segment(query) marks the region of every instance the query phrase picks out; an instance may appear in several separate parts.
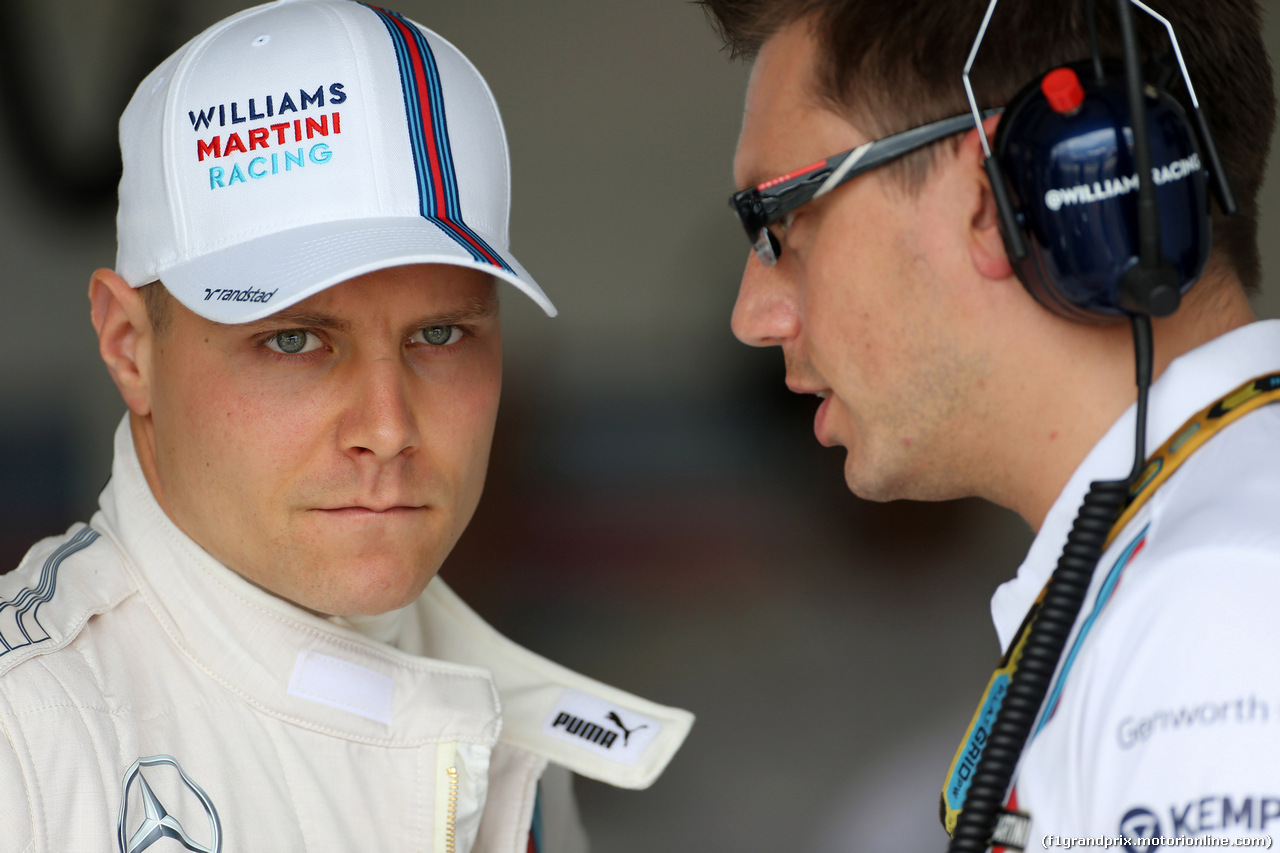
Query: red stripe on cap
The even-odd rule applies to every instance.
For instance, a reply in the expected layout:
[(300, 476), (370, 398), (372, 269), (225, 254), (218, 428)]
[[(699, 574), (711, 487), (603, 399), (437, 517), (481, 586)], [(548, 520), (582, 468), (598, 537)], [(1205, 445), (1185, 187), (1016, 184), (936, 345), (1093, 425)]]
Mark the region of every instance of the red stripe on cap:
[(431, 90), (426, 78), (425, 63), (412, 32), (405, 23), (395, 16), (391, 16), (391, 20), (403, 36), (413, 67), (423, 121), (423, 135), (427, 145), (429, 164), (433, 179), (433, 192), (436, 203), (436, 211), (439, 221), (447, 224), (454, 233), (463, 239), (492, 264), (501, 268), (503, 264), (463, 229), (449, 218), (448, 207), (445, 194), (442, 162), (435, 135), (434, 110), (430, 96)]
[(400, 30), (405, 42), (413, 68), (424, 127), (423, 134), (427, 145), (429, 164), (432, 175), (437, 214), (447, 216), (447, 210), (439, 154), (434, 132), (433, 112), (423, 59), (419, 51), (413, 34), (404, 23), (395, 17), (391, 17), (393, 24)]
[(445, 217), (441, 217), (439, 221), (449, 226), (453, 233), (465, 240), (481, 254), (492, 264), (502, 268), (502, 263), (493, 256), (485, 247), (470, 236), (460, 225)]

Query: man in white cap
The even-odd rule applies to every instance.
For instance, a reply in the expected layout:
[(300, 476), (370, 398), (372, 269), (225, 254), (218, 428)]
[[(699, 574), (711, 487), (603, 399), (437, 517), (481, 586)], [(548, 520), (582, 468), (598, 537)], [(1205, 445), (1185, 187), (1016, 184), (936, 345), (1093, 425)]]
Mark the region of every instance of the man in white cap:
[(508, 252), (509, 161), (498, 111), (483, 79), (454, 46), (395, 13), (343, 0), (280, 0), (221, 21), (179, 50), (142, 82), (120, 122), (123, 157), (116, 269), (94, 272), (89, 293), (101, 354), (129, 410), (116, 435), (114, 471), (92, 521), (34, 546), (17, 570), (0, 579), (0, 849), (5, 851), (308, 850), (557, 851), (583, 849), (566, 770), (631, 789), (652, 784), (685, 737), (693, 718), (567, 671), (509, 642), (484, 624), (434, 576), (472, 515), (481, 492), (500, 389), (501, 349), (495, 280), (512, 283), (554, 316), (550, 300)]

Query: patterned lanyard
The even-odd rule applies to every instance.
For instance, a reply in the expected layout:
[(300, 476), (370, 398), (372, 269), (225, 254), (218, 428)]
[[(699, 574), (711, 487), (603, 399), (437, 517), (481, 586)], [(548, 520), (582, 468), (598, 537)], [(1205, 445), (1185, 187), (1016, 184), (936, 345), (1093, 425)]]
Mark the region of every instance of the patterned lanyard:
[[(1128, 503), (1111, 529), (1106, 542), (1107, 548), (1152, 495), (1186, 459), (1224, 427), (1257, 408), (1280, 399), (1280, 373), (1265, 375), (1249, 381), (1195, 415), (1149, 458), (1141, 476), (1131, 488)], [(948, 771), (943, 788), (940, 809), (943, 824), (949, 835), (953, 832), (973, 774), (985, 748), (990, 731), (1003, 702), (1013, 675), (1017, 670), (1030, 628), (1038, 615), (1047, 584), (1028, 611), (1013, 640), (991, 677)]]

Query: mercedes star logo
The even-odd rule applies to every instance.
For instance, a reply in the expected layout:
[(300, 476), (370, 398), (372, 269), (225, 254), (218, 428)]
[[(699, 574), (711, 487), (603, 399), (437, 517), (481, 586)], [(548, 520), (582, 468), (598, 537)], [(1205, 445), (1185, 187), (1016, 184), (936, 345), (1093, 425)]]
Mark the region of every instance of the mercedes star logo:
[[(143, 853), (161, 838), (173, 838), (193, 853), (220, 853), (221, 846), (219, 817), (215, 808), (207, 795), (182, 769), (174, 758), (165, 754), (137, 759), (124, 776), (118, 829), (119, 853)], [(207, 817), (209, 841), (206, 845), (193, 840), (176, 817), (169, 811), (157, 796), (143, 774), (143, 768), (169, 765), (179, 773), (182, 786), (177, 796), (196, 800), (196, 808)], [(130, 790), (136, 784), (144, 815), (138, 825), (130, 834), (129, 828), (137, 819), (130, 820)], [(181, 814), (190, 815), (192, 810), (186, 809)]]

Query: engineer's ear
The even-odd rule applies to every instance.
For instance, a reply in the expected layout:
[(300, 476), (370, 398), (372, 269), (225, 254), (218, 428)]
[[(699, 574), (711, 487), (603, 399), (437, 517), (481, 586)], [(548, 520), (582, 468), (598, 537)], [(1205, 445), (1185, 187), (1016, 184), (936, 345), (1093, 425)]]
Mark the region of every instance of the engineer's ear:
[(99, 352), (126, 404), (135, 415), (144, 416), (150, 414), (151, 353), (153, 342), (153, 333), (141, 293), (133, 288), (112, 270), (101, 268), (92, 273), (88, 292), (91, 308), (91, 320), (99, 339)]
[[(959, 155), (960, 161), (969, 166), (968, 173), (974, 175), (978, 185), (973, 202), (970, 235), (971, 256), (975, 267), (981, 274), (990, 279), (1006, 279), (1014, 274), (1007, 255), (999, 227), (999, 214), (984, 165), (984, 156), (978, 131), (974, 128), (961, 139)], [(997, 115), (984, 120), (984, 125), (989, 139), (994, 140), (995, 130), (1001, 116)]]

